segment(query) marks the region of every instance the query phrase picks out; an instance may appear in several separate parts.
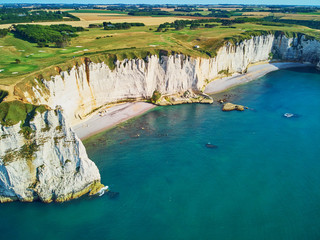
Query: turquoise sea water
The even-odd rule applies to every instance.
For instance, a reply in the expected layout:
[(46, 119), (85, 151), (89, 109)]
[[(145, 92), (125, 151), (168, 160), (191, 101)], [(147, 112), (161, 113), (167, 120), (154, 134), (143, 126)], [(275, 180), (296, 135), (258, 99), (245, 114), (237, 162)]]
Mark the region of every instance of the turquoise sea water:
[[(85, 142), (89, 156), (99, 167), (103, 183), (109, 185), (112, 191), (119, 192), (119, 196), (113, 200), (106, 196), (98, 198), (83, 198), (63, 204), (21, 203), (0, 204), (0, 239), (192, 239), (207, 239), (232, 240), (265, 239), (270, 240), (299, 239), (320, 240), (320, 74), (314, 70), (306, 68), (275, 71), (260, 79), (235, 88), (215, 96), (216, 99), (227, 98), (233, 103), (242, 104), (251, 108), (243, 112), (222, 112), (218, 103), (211, 105), (194, 104), (157, 108), (146, 114), (90, 139)], [(299, 117), (289, 118), (282, 117), (285, 112), (297, 114)], [(219, 147), (214, 149), (204, 146), (209, 142)]]

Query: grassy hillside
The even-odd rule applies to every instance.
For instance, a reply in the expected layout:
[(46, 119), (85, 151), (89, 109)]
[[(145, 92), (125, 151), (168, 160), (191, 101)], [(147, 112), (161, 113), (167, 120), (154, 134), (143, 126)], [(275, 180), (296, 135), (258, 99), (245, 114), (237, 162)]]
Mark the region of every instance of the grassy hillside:
[[(48, 47), (38, 48), (36, 44), (19, 39), (10, 34), (3, 38), (0, 38), (0, 47), (1, 51), (0, 60), (0, 85), (13, 85), (22, 80), (30, 76), (34, 76), (44, 72), (50, 72), (56, 66), (63, 68), (67, 68), (74, 60), (91, 55), (96, 55), (102, 53), (117, 54), (119, 60), (125, 56), (137, 56), (146, 54), (138, 52), (142, 50), (151, 53), (157, 52), (161, 49), (178, 52), (193, 56), (197, 56), (208, 57), (207, 50), (213, 55), (215, 51), (225, 39), (246, 35), (247, 31), (265, 31), (278, 30), (287, 32), (298, 31), (313, 36), (319, 37), (319, 31), (300, 26), (268, 26), (258, 25), (251, 23), (245, 24), (236, 24), (231, 27), (219, 26), (212, 28), (202, 28), (191, 30), (187, 27), (181, 30), (170, 29), (165, 32), (155, 32), (158, 26), (133, 27), (127, 30), (112, 30), (106, 31), (101, 28), (90, 29), (79, 33), (79, 37), (72, 39), (70, 45), (64, 48), (57, 48), (52, 45)], [(200, 51), (193, 48), (195, 45), (199, 45), (203, 51)]]

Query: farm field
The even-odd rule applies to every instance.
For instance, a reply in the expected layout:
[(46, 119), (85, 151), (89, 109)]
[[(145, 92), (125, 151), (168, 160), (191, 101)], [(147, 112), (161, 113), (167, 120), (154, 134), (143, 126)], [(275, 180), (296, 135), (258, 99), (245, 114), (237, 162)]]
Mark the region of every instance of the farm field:
[[(89, 26), (89, 24), (93, 24), (105, 22), (109, 22), (110, 21), (114, 23), (125, 22), (139, 22), (143, 23), (148, 26), (157, 25), (167, 22), (172, 22), (183, 18), (186, 19), (192, 19), (192, 17), (161, 17), (139, 16), (117, 15), (111, 14), (113, 15), (105, 15), (107, 14), (99, 15), (90, 13), (86, 14), (80, 13), (82, 14), (75, 14), (73, 15), (77, 16), (82, 20), (78, 21), (68, 21), (60, 22), (66, 24), (71, 25), (75, 27), (85, 27), (85, 28)], [(54, 24), (58, 24), (59, 22), (38, 22), (36, 23), (27, 23), (29, 24), (50, 25)], [(0, 24), (0, 29), (8, 28), (13, 24)]]

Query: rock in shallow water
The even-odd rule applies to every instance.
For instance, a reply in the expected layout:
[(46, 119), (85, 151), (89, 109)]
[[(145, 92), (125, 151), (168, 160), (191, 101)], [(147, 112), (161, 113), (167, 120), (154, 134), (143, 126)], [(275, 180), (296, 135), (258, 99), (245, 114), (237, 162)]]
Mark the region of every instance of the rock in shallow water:
[(213, 148), (217, 148), (219, 147), (210, 143), (208, 143), (204, 145), (208, 148), (215, 149)]
[(230, 103), (226, 103), (226, 105), (225, 103), (222, 109), (224, 111), (234, 111), (232, 110), (244, 111), (244, 109), (245, 107), (241, 105), (238, 105)]

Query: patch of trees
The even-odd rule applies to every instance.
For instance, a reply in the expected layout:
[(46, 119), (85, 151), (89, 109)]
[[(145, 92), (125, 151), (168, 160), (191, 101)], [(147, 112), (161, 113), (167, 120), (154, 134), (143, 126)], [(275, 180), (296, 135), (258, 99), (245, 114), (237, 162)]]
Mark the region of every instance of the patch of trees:
[(217, 24), (205, 24), (204, 27), (207, 28), (213, 28), (220, 25)]
[(55, 43), (57, 47), (65, 47), (69, 42), (70, 38), (78, 36), (75, 32), (84, 31), (84, 28), (80, 27), (73, 27), (69, 25), (63, 24), (46, 26), (38, 25), (14, 25), (13, 33), (18, 37), (24, 40), (31, 42), (37, 43), (39, 47), (43, 47), (48, 45), (50, 43)]
[(310, 13), (315, 12), (319, 9), (315, 7), (285, 7), (279, 8), (279, 6), (275, 6), (275, 7), (270, 6), (269, 9), (261, 9), (257, 10), (260, 12), (264, 12), (281, 13), (289, 13), (293, 14), (302, 13)]
[(132, 11), (128, 12), (128, 15), (137, 16), (144, 16), (161, 15), (172, 15), (171, 13), (167, 11), (163, 11), (159, 10), (150, 9), (144, 8), (146, 9), (139, 9)]
[(288, 19), (284, 19), (278, 18), (271, 16), (267, 16), (269, 17), (259, 18), (246, 18), (248, 17), (237, 18), (232, 21), (235, 23), (244, 23), (246, 22), (259, 24), (263, 25), (274, 26), (284, 26), (288, 24), (294, 24), (304, 26), (315, 29), (320, 29), (320, 21), (312, 20), (302, 20)]
[(8, 34), (9, 30), (7, 29), (0, 29), (0, 38), (2, 38), (6, 36)]
[(0, 24), (11, 23), (31, 22), (52, 21), (58, 21), (71, 20), (78, 21), (81, 20), (77, 17), (67, 12), (61, 11), (30, 11), (29, 9), (21, 8), (1, 8), (0, 11)]
[(180, 8), (175, 8), (174, 11), (183, 12), (194, 12), (198, 11), (196, 12), (202, 11), (204, 10), (196, 8), (190, 7), (182, 7)]
[(100, 28), (104, 26), (101, 24), (89, 24), (89, 28)]
[(120, 23), (115, 23), (107, 22), (103, 22), (104, 31), (105, 30), (116, 30), (129, 29), (133, 26), (145, 26), (145, 24), (141, 23), (126, 23), (128, 22)]
[(177, 20), (171, 23), (165, 22), (167, 23), (160, 24), (156, 32), (160, 32), (167, 31), (168, 28), (173, 28), (176, 30), (180, 30), (190, 25), (190, 29), (194, 29), (198, 28), (204, 24), (205, 24), (204, 27), (207, 28), (212, 28), (218, 26), (218, 24), (207, 24), (210, 23), (214, 22), (218, 23), (222, 23), (222, 25), (227, 26), (231, 25), (235, 23), (236, 23), (240, 22), (235, 19), (235, 20), (214, 19), (213, 19), (199, 19), (195, 20)]

